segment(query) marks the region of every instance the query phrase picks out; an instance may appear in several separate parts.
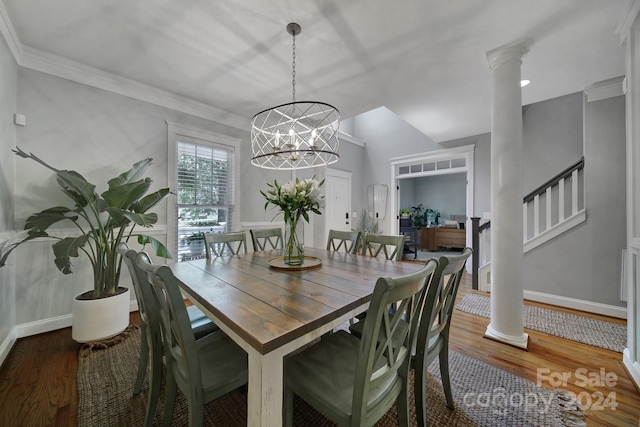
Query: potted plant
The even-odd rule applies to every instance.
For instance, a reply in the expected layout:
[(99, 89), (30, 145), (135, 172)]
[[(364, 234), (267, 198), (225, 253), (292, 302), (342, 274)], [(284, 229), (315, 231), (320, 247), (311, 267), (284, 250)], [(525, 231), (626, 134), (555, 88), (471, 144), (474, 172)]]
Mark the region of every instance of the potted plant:
[(410, 218), (411, 214), (411, 210), (407, 208), (403, 208), (399, 210), (399, 214), (400, 218), (405, 219)]
[[(136, 225), (150, 227), (157, 222), (157, 213), (147, 213), (170, 193), (167, 187), (147, 195), (152, 182), (151, 178), (141, 178), (152, 159), (148, 158), (134, 164), (131, 169), (108, 181), (108, 189), (98, 195), (95, 185), (90, 183), (76, 171), (56, 169), (31, 153), (27, 154), (16, 146), (15, 155), (33, 160), (55, 172), (60, 189), (73, 203), (74, 207), (56, 206), (48, 208), (27, 218), (24, 228), (27, 232), (27, 238), (10, 245), (0, 260), (0, 267), (4, 266), (10, 253), (23, 243), (40, 238), (55, 239), (52, 248), (57, 268), (65, 275), (73, 272), (72, 259), (83, 253), (89, 258), (93, 271), (93, 289), (75, 297), (73, 307), (73, 318), (72, 335), (77, 342), (89, 342), (120, 334), (129, 324), (129, 290), (119, 286), (122, 261), (116, 250), (117, 246), (133, 237), (142, 245), (150, 244), (158, 257), (171, 258), (167, 248), (155, 238), (134, 232)], [(49, 234), (48, 230), (52, 225), (68, 220), (77, 228), (78, 234), (72, 237), (60, 237)], [(99, 305), (112, 303), (116, 299), (124, 301), (124, 309), (118, 308), (120, 315), (110, 312), (115, 308), (106, 308), (105, 318), (100, 318)]]
[(205, 248), (205, 241), (203, 232), (195, 232), (183, 238), (183, 243), (187, 245), (189, 249), (190, 254), (193, 256), (203, 255)]
[(421, 228), (426, 226), (426, 220), (424, 216), (425, 213), (422, 202), (416, 206), (412, 206), (411, 209), (411, 215), (413, 219), (413, 226), (417, 228)]

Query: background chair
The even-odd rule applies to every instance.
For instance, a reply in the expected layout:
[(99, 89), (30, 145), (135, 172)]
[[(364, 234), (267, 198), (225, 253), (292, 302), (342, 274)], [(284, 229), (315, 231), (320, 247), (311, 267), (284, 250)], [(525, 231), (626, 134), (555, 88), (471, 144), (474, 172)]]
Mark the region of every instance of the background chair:
[(251, 229), (250, 233), (253, 245), (254, 251), (263, 251), (273, 249), (282, 249), (283, 245), (282, 228), (271, 228), (269, 229)]
[(360, 233), (356, 231), (329, 230), (327, 245), (326, 249), (333, 251), (341, 251), (348, 253), (356, 253), (360, 242)]
[(207, 258), (216, 257), (226, 255), (236, 255), (243, 251), (243, 253), (247, 253), (246, 235), (244, 231), (236, 231), (238, 232), (216, 233), (205, 233), (205, 245)]
[(167, 369), (165, 404), (163, 416), (163, 426), (167, 427), (171, 425), (177, 390), (179, 387), (188, 401), (189, 413), (189, 427), (203, 426), (203, 408), (205, 404), (247, 383), (248, 379), (247, 354), (220, 330), (196, 341), (191, 331), (188, 317), (177, 280), (168, 266), (152, 266), (141, 253), (136, 259), (137, 266), (148, 274), (149, 280), (160, 309), (162, 333)]
[(466, 261), (472, 254), (472, 248), (465, 248), (460, 255), (443, 257), (439, 259), (438, 265), (427, 291), (417, 335), (416, 350), (414, 361), (415, 376), (414, 385), (415, 404), (418, 421), (418, 425), (422, 427), (427, 425), (427, 412), (425, 391), (427, 368), (434, 359), (438, 356), (443, 387), (448, 408), (455, 409), (451, 390), (448, 360), (448, 350), (450, 323), (461, 278), (464, 274)]
[[(149, 394), (145, 417), (145, 426), (151, 426), (153, 422), (161, 385), (163, 348), (161, 334), (159, 309), (151, 288), (148, 282), (147, 274), (136, 266), (137, 252), (130, 249), (124, 242), (119, 245), (117, 249), (129, 271), (132, 281), (140, 315), (141, 339), (140, 357), (134, 390), (134, 394), (140, 394), (148, 364), (150, 369), (149, 384)], [(189, 306), (187, 310), (192, 330), (196, 339), (200, 338), (219, 329), (201, 310), (194, 306)], [(151, 260), (143, 251), (141, 256), (145, 257), (147, 263), (151, 264)]]
[[(293, 416), (293, 393), (297, 394), (333, 421), (342, 426), (372, 425), (386, 413), (396, 401), (398, 410), (398, 422), (400, 426), (409, 426), (408, 383), (410, 350), (415, 342), (417, 326), (426, 283), (435, 270), (436, 261), (430, 261), (424, 268), (414, 274), (393, 278), (378, 278), (369, 307), (369, 314), (364, 322), (362, 341), (343, 330), (325, 337), (318, 343), (286, 360), (285, 365), (284, 424), (291, 427)], [(389, 314), (388, 308), (392, 302), (399, 302), (395, 314)], [(400, 327), (403, 316), (407, 320), (409, 327)], [(392, 345), (393, 341), (402, 345)]]
[(403, 251), (405, 239), (405, 235), (392, 235), (370, 234), (366, 234), (363, 240), (361, 254), (376, 257), (383, 253), (386, 259), (399, 261), (402, 260)]

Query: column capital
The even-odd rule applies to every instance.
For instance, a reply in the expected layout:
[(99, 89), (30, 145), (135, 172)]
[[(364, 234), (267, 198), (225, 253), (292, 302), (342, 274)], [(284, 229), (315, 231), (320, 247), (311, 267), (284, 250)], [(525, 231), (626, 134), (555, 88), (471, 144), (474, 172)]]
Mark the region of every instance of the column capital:
[(528, 52), (529, 48), (527, 39), (523, 39), (523, 40), (507, 44), (493, 49), (486, 52), (487, 61), (491, 70), (495, 70), (496, 68), (504, 63), (511, 61), (521, 61), (524, 55)]

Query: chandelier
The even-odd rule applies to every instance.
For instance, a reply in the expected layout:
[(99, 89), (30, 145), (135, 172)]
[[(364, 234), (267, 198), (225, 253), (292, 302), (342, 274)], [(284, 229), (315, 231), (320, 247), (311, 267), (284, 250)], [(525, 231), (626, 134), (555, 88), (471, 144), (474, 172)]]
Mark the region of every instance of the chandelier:
[(335, 163), (339, 158), (338, 150), (339, 146), (338, 134), (339, 122), (339, 111), (334, 107), (326, 103), (311, 101), (295, 101), (295, 67), (296, 49), (295, 38), (301, 31), (300, 25), (293, 23), (289, 23), (286, 28), (293, 38), (292, 70), (292, 102), (280, 105), (257, 113), (252, 119), (251, 124), (252, 164), (261, 168), (286, 170), (310, 168)]

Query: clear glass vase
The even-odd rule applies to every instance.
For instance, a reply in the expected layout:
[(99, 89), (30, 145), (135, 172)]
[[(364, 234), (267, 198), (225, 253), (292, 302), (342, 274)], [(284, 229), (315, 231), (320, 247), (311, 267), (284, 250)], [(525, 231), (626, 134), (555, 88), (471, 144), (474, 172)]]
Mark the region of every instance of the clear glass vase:
[(284, 263), (291, 266), (302, 265), (304, 261), (304, 223), (298, 219), (285, 222), (285, 229), (283, 251)]

